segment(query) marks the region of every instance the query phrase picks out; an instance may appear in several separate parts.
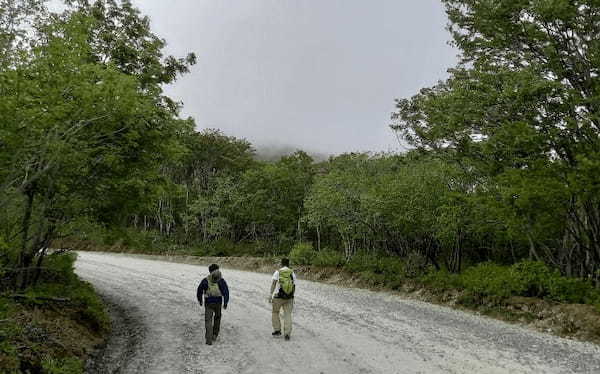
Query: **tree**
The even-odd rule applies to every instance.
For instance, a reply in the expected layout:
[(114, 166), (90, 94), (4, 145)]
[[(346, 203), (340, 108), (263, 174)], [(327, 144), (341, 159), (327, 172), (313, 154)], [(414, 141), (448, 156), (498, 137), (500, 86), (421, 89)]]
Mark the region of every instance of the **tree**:
[(273, 241), (282, 241), (301, 236), (300, 220), (303, 214), (302, 208), (304, 199), (312, 182), (313, 175), (312, 158), (301, 150), (291, 155), (284, 157), (276, 163), (264, 163), (259, 167), (250, 169), (241, 175), (238, 187), (242, 197), (239, 203), (239, 219), (246, 226), (245, 231), (255, 238), (261, 236)]
[[(393, 127), (404, 135), (413, 145), (450, 155), (478, 179), (477, 189), (490, 191), (499, 188), (505, 196), (511, 196), (512, 202), (505, 200), (527, 236), (534, 251), (538, 247), (546, 247), (544, 260), (559, 264), (562, 271), (588, 277), (597, 277), (600, 266), (600, 208), (598, 174), (600, 162), (600, 79), (598, 72), (600, 49), (600, 6), (594, 1), (541, 0), (527, 1), (444, 0), (451, 23), (450, 27), (455, 43), (462, 51), (462, 61), (447, 81), (422, 91), (411, 99), (398, 100)], [(549, 188), (528, 188), (527, 197), (529, 201), (544, 202), (547, 213), (564, 223), (558, 226), (536, 213), (541, 208), (535, 204), (524, 203), (523, 185), (537, 184)], [(545, 231), (555, 233), (553, 248), (548, 248), (548, 241), (538, 234)]]
[[(81, 9), (56, 16), (36, 25), (37, 38), (19, 55), (23, 62), (3, 67), (0, 71), (0, 81), (4, 83), (0, 91), (0, 121), (3, 125), (0, 141), (0, 184), (2, 191), (0, 201), (7, 210), (18, 215), (3, 222), (12, 250), (6, 261), (11, 262), (19, 275), (17, 285), (24, 288), (31, 282), (30, 269), (36, 256), (38, 270), (51, 241), (66, 234), (70, 222), (85, 217), (106, 224), (123, 223), (129, 215), (139, 210), (163, 183), (159, 167), (179, 150), (178, 137), (190, 124), (176, 118), (177, 110), (161, 94), (159, 83), (168, 82), (170, 78), (148, 79), (145, 72), (127, 71), (111, 62), (100, 62), (95, 47), (99, 21)], [(127, 21), (137, 25), (138, 35), (128, 35), (128, 41), (139, 47), (137, 53), (144, 54), (144, 44), (139, 42), (150, 35), (144, 23), (136, 22), (137, 13), (125, 5), (120, 8), (113, 2), (113, 9), (127, 10)], [(158, 59), (160, 52), (152, 46), (146, 57), (157, 57), (146, 62), (166, 71), (172, 68), (168, 61), (164, 66)], [(127, 29), (124, 23), (111, 31), (119, 35), (119, 27)]]
[(19, 61), (19, 54), (28, 48), (28, 44), (31, 34), (31, 29), (42, 17), (46, 15), (46, 9), (44, 6), (44, 0), (0, 0), (0, 69), (4, 69), (12, 66)]

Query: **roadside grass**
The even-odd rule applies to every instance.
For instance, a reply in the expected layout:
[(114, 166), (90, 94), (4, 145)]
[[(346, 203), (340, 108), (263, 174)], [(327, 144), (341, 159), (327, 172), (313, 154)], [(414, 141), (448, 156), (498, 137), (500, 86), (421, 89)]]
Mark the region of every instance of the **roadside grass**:
[(95, 347), (102, 344), (110, 328), (110, 321), (103, 304), (90, 284), (80, 281), (73, 272), (74, 254), (55, 254), (48, 257), (46, 264), (47, 270), (42, 275), (39, 285), (18, 293), (6, 292), (0, 295), (0, 373), (28, 373), (73, 374), (83, 373), (85, 360)]
[(168, 238), (156, 231), (142, 231), (131, 228), (110, 230), (95, 227), (88, 235), (75, 238), (68, 238), (55, 241), (56, 248), (66, 248), (74, 250), (81, 250), (123, 253), (160, 255), (189, 255), (207, 257), (222, 257), (243, 256), (266, 257), (285, 255), (290, 251), (284, 249), (293, 246), (293, 240), (281, 238), (283, 244), (275, 246), (271, 243), (259, 240), (234, 242), (228, 239), (220, 239), (209, 242), (200, 242), (193, 245), (179, 244), (185, 240), (181, 238)]
[(471, 266), (457, 274), (451, 273), (444, 269), (435, 271), (418, 253), (413, 253), (405, 258), (378, 253), (359, 252), (346, 262), (340, 256), (328, 250), (321, 252), (315, 251), (309, 243), (299, 243), (290, 250), (290, 258), (294, 264), (309, 266), (318, 266), (341, 267), (345, 270), (359, 275), (368, 285), (380, 286), (390, 289), (402, 289), (406, 283), (413, 283), (437, 292), (442, 293), (453, 290), (461, 292), (463, 305), (470, 306), (485, 303), (491, 305), (503, 305), (512, 297), (530, 297), (552, 302), (571, 304), (585, 304), (595, 306), (600, 313), (600, 289), (596, 288), (590, 281), (562, 276), (557, 270), (552, 270), (543, 263), (525, 260), (509, 266), (486, 262)]

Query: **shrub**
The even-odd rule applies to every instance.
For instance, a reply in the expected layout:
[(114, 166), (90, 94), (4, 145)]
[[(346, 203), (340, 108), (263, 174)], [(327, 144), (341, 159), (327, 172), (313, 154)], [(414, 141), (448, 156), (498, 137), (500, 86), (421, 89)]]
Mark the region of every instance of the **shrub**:
[(462, 283), (460, 279), (459, 275), (447, 272), (446, 270), (437, 271), (433, 270), (421, 277), (421, 280), (424, 284), (429, 286), (429, 287), (441, 290), (458, 289), (462, 288)]
[(529, 261), (522, 261), (515, 264), (510, 267), (510, 282), (515, 285), (515, 290), (519, 296), (542, 297), (548, 294), (548, 292), (550, 281), (553, 277), (559, 277), (559, 273), (553, 273), (543, 262)]
[(315, 257), (316, 257), (317, 253), (313, 248), (312, 243), (298, 243), (292, 247), (290, 254), (290, 258), (293, 264), (302, 265), (310, 265)]
[(206, 243), (204, 247), (204, 254), (208, 256), (215, 256), (220, 257), (227, 256), (231, 256), (237, 252), (235, 243), (227, 239), (220, 239), (207, 243)]
[[(399, 257), (383, 255), (375, 253), (370, 253), (360, 252), (355, 255), (345, 264), (345, 268), (350, 271), (356, 273), (369, 273), (377, 276), (378, 282), (390, 285), (394, 284), (395, 287), (399, 287), (399, 284), (403, 284), (404, 277), (405, 262)], [(372, 275), (370, 278), (374, 278)]]
[(417, 252), (410, 252), (407, 256), (404, 262), (404, 275), (408, 278), (417, 278), (421, 277), (427, 273), (428, 267), (428, 263), (426, 258), (421, 254)]
[(581, 279), (562, 277), (558, 271), (553, 271), (543, 263), (531, 261), (522, 261), (509, 267), (497, 265), (489, 262), (477, 265), (466, 270), (460, 277), (460, 283), (467, 290), (485, 296), (501, 297), (520, 296), (546, 298), (554, 301), (570, 303), (584, 303), (591, 304), (600, 303), (600, 291), (589, 282)]
[(360, 278), (364, 281), (366, 285), (371, 286), (381, 286), (385, 285), (386, 281), (385, 276), (381, 274), (374, 273), (370, 271), (362, 271), (364, 272), (360, 272)]
[(376, 273), (383, 275), (386, 285), (387, 284), (397, 283), (401, 281), (405, 278), (405, 261), (397, 257), (391, 257), (379, 257), (377, 266)]
[(550, 281), (548, 287), (549, 293), (548, 297), (555, 301), (569, 303), (586, 303), (591, 304), (600, 303), (600, 290), (596, 289), (590, 282), (580, 279), (555, 276)]
[(48, 357), (42, 361), (42, 367), (45, 373), (52, 374), (79, 374), (84, 372), (84, 367), (83, 362), (79, 359), (75, 357), (70, 357), (62, 359), (57, 359)]
[(66, 253), (57, 253), (48, 255), (44, 260), (44, 266), (47, 270), (42, 273), (43, 274), (42, 281), (58, 282), (64, 284), (70, 284), (77, 280), (77, 277), (74, 272), (74, 264), (77, 257), (75, 253), (70, 252)]
[(90, 326), (95, 331), (109, 331), (110, 327), (110, 319), (107, 313), (104, 305), (99, 297), (96, 293), (92, 285), (86, 282), (80, 282), (78, 286), (71, 293), (71, 299), (85, 307), (80, 313), (82, 320)]
[(312, 265), (320, 266), (339, 267), (344, 265), (346, 261), (344, 255), (336, 251), (328, 249), (324, 249), (316, 254), (312, 261)]
[(373, 255), (369, 254), (365, 252), (359, 252), (352, 256), (349, 260), (345, 265), (346, 269), (352, 272), (359, 273), (365, 271), (377, 272), (378, 266), (378, 259)]
[(466, 270), (460, 277), (460, 282), (465, 289), (474, 293), (487, 296), (493, 296), (508, 297), (514, 295), (518, 295), (522, 293), (522, 283), (514, 278), (511, 273), (510, 268), (489, 262), (485, 262), (477, 265)]

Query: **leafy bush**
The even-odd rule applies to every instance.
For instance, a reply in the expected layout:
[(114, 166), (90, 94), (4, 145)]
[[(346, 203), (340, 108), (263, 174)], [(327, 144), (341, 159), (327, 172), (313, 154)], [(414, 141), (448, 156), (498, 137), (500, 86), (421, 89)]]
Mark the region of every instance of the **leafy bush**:
[(79, 374), (84, 372), (84, 367), (83, 363), (80, 359), (73, 357), (66, 358), (62, 359), (57, 359), (48, 357), (42, 361), (42, 366), (44, 373), (51, 374)]
[(553, 273), (543, 262), (527, 261), (523, 261), (510, 266), (510, 281), (515, 287), (515, 291), (521, 296), (542, 297), (548, 294), (549, 287), (551, 279), (560, 277), (557, 271)]
[(360, 273), (364, 271), (370, 271), (376, 274), (379, 264), (379, 262), (376, 256), (369, 254), (365, 252), (358, 252), (346, 263), (345, 268), (351, 272)]
[(428, 269), (428, 263), (426, 258), (421, 254), (417, 252), (410, 252), (407, 256), (404, 262), (404, 275), (408, 278), (418, 278), (426, 274)]
[(521, 296), (542, 297), (547, 294), (549, 281), (553, 275), (550, 269), (544, 263), (529, 261), (524, 261), (508, 267), (489, 262), (482, 263), (467, 269), (460, 277), (462, 286), (467, 290), (481, 295), (502, 297), (506, 298), (512, 296)]
[(74, 272), (74, 266), (77, 256), (75, 253), (69, 252), (67, 253), (57, 253), (48, 255), (44, 260), (44, 266), (45, 270), (42, 274), (42, 281), (49, 282), (55, 282), (68, 285), (76, 281), (77, 277)]
[(406, 265), (404, 260), (398, 257), (378, 257), (378, 261), (376, 271), (376, 273), (384, 274), (389, 278), (395, 278), (399, 277), (404, 276), (405, 267)]
[(373, 273), (372, 271), (364, 271), (360, 273), (361, 280), (362, 279), (367, 285), (372, 286), (382, 286), (386, 284), (386, 280), (384, 275), (382, 274)]
[(109, 331), (110, 327), (110, 320), (103, 303), (96, 293), (92, 285), (86, 282), (81, 282), (78, 286), (71, 291), (70, 296), (74, 302), (78, 303), (84, 307), (80, 314), (83, 321), (89, 325), (94, 331)]
[(290, 253), (290, 258), (293, 264), (300, 265), (310, 265), (315, 257), (316, 257), (317, 253), (313, 248), (312, 243), (298, 243), (294, 245)]
[(464, 289), (483, 296), (492, 296), (504, 298), (514, 296), (538, 297), (560, 302), (571, 303), (584, 303), (591, 304), (600, 303), (600, 291), (589, 282), (581, 279), (562, 277), (558, 271), (553, 271), (541, 262), (523, 261), (508, 267), (487, 262), (477, 265), (466, 270), (459, 278), (460, 284)]
[(344, 255), (334, 250), (324, 249), (316, 254), (312, 261), (312, 264), (318, 266), (339, 267), (344, 265), (346, 261)]
[(373, 253), (360, 252), (355, 255), (345, 264), (345, 268), (350, 271), (356, 273), (360, 273), (363, 278), (368, 279), (373, 285), (387, 285), (394, 288), (399, 288), (402, 284), (405, 277), (405, 262), (401, 258)]
[(467, 269), (460, 277), (460, 284), (467, 290), (481, 295), (492, 296), (509, 297), (512, 295), (519, 295), (523, 293), (522, 284), (512, 276), (510, 268), (489, 262), (486, 262)]
[(421, 279), (422, 282), (429, 287), (441, 290), (456, 289), (462, 288), (462, 283), (459, 275), (447, 272), (446, 270), (436, 271), (434, 270), (424, 275)]
[(596, 289), (590, 282), (580, 279), (555, 276), (550, 281), (548, 287), (549, 294), (548, 297), (555, 301), (569, 303), (582, 303), (593, 304), (600, 303), (600, 290)]
[(233, 256), (234, 254), (239, 255), (236, 246), (232, 241), (225, 239), (219, 239), (203, 245), (200, 253), (205, 256), (215, 256), (222, 257)]

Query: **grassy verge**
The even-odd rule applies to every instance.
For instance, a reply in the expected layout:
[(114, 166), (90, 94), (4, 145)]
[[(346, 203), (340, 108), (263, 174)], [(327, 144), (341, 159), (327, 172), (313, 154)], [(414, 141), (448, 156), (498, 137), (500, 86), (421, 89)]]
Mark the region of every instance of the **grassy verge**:
[[(193, 245), (178, 244), (175, 240), (169, 240), (159, 233), (154, 231), (141, 231), (133, 229), (123, 229), (118, 231), (104, 230), (93, 231), (93, 235), (80, 238), (69, 238), (55, 241), (55, 246), (59, 248), (67, 248), (75, 250), (81, 250), (136, 254), (169, 255), (212, 256), (220, 257), (243, 256), (261, 257), (287, 254), (293, 243), (277, 246), (271, 243), (260, 241), (234, 242), (227, 239), (222, 239), (209, 242), (199, 242)], [(281, 248), (288, 248), (286, 251)]]
[(43, 275), (39, 285), (18, 293), (6, 292), (0, 295), (0, 373), (34, 373), (67, 374), (83, 373), (85, 361), (94, 348), (103, 343), (109, 329), (109, 319), (102, 303), (91, 285), (79, 280), (73, 271), (74, 254), (57, 254), (49, 256), (46, 266), (47, 270)]

